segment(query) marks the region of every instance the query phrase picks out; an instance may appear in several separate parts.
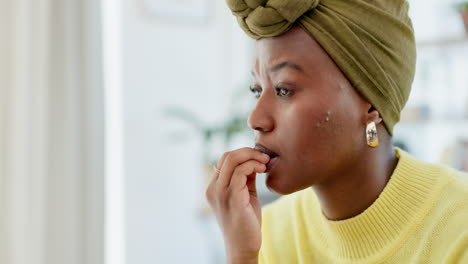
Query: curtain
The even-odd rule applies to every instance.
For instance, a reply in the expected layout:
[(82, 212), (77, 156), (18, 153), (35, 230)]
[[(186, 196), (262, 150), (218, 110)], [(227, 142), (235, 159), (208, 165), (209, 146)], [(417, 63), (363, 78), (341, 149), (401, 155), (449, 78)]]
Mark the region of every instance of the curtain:
[(99, 0), (0, 0), (0, 264), (103, 264), (104, 185), (104, 114), (101, 66), (101, 33)]

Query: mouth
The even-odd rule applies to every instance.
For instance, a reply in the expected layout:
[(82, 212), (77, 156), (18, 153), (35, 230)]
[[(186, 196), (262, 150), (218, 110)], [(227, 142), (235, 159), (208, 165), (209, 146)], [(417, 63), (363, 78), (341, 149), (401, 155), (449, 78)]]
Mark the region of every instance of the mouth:
[(264, 172), (269, 172), (278, 164), (280, 156), (275, 152), (262, 145), (257, 143), (254, 148), (255, 149), (262, 152), (263, 153), (267, 154), (270, 158), (270, 160), (266, 165), (266, 171)]

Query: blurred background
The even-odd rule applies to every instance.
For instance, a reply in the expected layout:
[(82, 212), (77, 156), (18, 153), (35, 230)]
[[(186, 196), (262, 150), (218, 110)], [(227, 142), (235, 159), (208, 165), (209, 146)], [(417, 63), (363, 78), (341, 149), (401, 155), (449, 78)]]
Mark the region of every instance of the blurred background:
[[(221, 234), (214, 218), (205, 201), (205, 188), (211, 176), (211, 166), (226, 150), (253, 145), (253, 133), (247, 128), (246, 118), (255, 101), (249, 91), (253, 44), (240, 30), (224, 1), (200, 0), (183, 1), (141, 0), (0, 0), (0, 264), (87, 264), (224, 263), (224, 247)], [(416, 32), (418, 54), (417, 71), (410, 99), (402, 114), (402, 120), (395, 128), (394, 140), (397, 145), (423, 160), (445, 164), (468, 172), (468, 1), (411, 0), (411, 14)], [(264, 187), (264, 175), (257, 176), (260, 201), (265, 204), (279, 198)]]

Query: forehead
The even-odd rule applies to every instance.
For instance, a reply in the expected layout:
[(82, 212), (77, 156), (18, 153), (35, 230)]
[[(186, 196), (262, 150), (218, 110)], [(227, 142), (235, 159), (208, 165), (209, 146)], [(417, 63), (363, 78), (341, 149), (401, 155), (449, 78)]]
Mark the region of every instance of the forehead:
[[(360, 96), (340, 69), (328, 54), (314, 38), (298, 26), (294, 26), (291, 30), (282, 35), (275, 37), (262, 38), (256, 41), (255, 48), (254, 64), (252, 71), (254, 78), (258, 80), (266, 78), (268, 79), (276, 65), (280, 65), (285, 62), (291, 63), (293, 65), (297, 65), (301, 68), (304, 78), (300, 78), (301, 82), (308, 83), (313, 83), (315, 88), (320, 83), (319, 87), (323, 87), (323, 90), (328, 92), (335, 91), (341, 92), (345, 91), (348, 96), (359, 101), (361, 100)], [(293, 69), (293, 67), (283, 67), (286, 68)]]

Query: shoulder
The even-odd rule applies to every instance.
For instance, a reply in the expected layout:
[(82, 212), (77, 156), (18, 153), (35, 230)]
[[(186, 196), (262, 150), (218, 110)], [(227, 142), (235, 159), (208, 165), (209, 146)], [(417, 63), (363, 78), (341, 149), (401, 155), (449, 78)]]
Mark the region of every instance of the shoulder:
[(439, 194), (434, 202), (434, 205), (427, 215), (423, 225), (427, 234), (431, 234), (432, 239), (428, 242), (435, 248), (445, 249), (442, 251), (438, 250), (446, 260), (441, 263), (468, 263), (468, 174), (443, 165), (438, 165), (440, 169), (440, 176), (445, 183), (441, 189)]
[(443, 262), (444, 263), (452, 263), (457, 264), (468, 263), (468, 228), (465, 228), (464, 232), (461, 232), (460, 234), (447, 249), (447, 254)]
[(439, 176), (444, 184), (442, 186), (438, 191), (438, 195), (434, 201), (432, 209), (429, 213), (428, 219), (439, 223), (434, 226), (438, 229), (444, 230), (445, 235), (451, 234), (451, 241), (461, 233), (468, 229), (468, 173), (463, 172), (444, 165), (433, 165), (439, 167)]
[(405, 171), (408, 172), (405, 180), (417, 180), (415, 183), (425, 185), (436, 185), (432, 188), (435, 193), (441, 192), (437, 199), (445, 199), (451, 202), (462, 200), (466, 201), (468, 198), (468, 173), (460, 171), (446, 165), (426, 162), (418, 159), (410, 154), (402, 150), (397, 148), (397, 155), (401, 157), (405, 162)]
[(442, 177), (446, 178), (446, 184), (442, 190), (441, 198), (445, 198), (455, 203), (458, 201), (468, 210), (468, 173), (462, 172), (446, 166), (441, 166), (441, 170)]
[(449, 178), (449, 180), (455, 184), (456, 184), (465, 189), (468, 189), (468, 173), (460, 171), (454, 169), (449, 167), (443, 166), (445, 172)]

